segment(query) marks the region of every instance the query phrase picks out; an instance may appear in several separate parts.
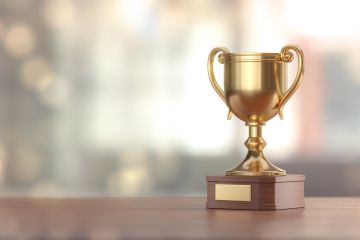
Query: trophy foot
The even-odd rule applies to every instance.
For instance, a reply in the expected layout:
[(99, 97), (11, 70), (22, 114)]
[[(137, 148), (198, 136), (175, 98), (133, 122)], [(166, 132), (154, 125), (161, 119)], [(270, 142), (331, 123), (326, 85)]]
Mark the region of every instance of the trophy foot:
[(286, 175), (286, 171), (282, 169), (277, 167), (268, 161), (264, 156), (262, 152), (257, 152), (249, 151), (246, 158), (241, 164), (234, 168), (227, 171), (226, 174), (228, 176), (282, 176)]
[(268, 161), (265, 157), (262, 151), (266, 144), (265, 140), (262, 137), (262, 130), (261, 128), (263, 124), (258, 122), (246, 123), (249, 127), (249, 137), (245, 143), (245, 144), (249, 151), (245, 159), (241, 164), (234, 168), (227, 171), (226, 175), (230, 176), (234, 175), (239, 176), (237, 175), (254, 176), (281, 176), (286, 175), (286, 171), (282, 169), (277, 167)]
[(229, 170), (226, 172), (226, 176), (284, 176), (286, 175), (286, 171), (283, 170), (283, 172), (279, 171), (271, 171), (255, 172), (247, 171), (237, 170), (231, 169), (233, 170)]

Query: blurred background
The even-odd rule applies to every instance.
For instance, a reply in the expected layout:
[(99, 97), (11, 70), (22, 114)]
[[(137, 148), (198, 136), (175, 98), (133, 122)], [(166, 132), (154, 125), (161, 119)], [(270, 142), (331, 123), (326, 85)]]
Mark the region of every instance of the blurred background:
[[(306, 196), (349, 196), (360, 195), (360, 61), (360, 26), (359, 1), (313, 1), (217, 0), (213, 1), (167, 0), (1, 0), (0, 5), (0, 196), (135, 196), (206, 195), (205, 175), (222, 175), (241, 161), (247, 151), (243, 143), (247, 137), (247, 130), (243, 122), (235, 118), (226, 121), (227, 108), (212, 88), (208, 79), (206, 66), (209, 53), (214, 46), (224, 46), (232, 51), (279, 52), (284, 45), (291, 43), (299, 45), (305, 52), (305, 75), (302, 85), (284, 109), (285, 121), (275, 117), (264, 127), (264, 137), (268, 144), (264, 151), (268, 159), (289, 172), (306, 174)], [(217, 79), (222, 82), (222, 65), (216, 64)], [(289, 83), (294, 77), (294, 71), (289, 72)], [(288, 68), (296, 70), (295, 60)]]

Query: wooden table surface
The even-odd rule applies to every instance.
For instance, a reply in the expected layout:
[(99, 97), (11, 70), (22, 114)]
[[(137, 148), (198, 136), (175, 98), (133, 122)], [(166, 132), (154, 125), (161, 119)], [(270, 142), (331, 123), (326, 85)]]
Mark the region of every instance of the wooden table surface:
[(71, 199), (45, 198), (0, 198), (0, 239), (25, 239), (32, 238), (53, 239), (69, 239), (73, 238), (90, 239), (229, 239), (241, 238), (246, 239), (360, 239), (360, 198), (306, 198), (306, 209), (300, 209), (269, 211), (210, 210), (205, 209), (205, 198), (199, 197), (172, 198), (75, 198)]

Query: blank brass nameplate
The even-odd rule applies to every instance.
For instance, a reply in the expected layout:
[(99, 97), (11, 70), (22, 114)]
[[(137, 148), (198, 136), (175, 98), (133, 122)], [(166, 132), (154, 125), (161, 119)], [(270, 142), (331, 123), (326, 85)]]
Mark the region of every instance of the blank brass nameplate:
[(251, 185), (244, 185), (224, 184), (215, 184), (215, 200), (236, 201), (251, 201)]

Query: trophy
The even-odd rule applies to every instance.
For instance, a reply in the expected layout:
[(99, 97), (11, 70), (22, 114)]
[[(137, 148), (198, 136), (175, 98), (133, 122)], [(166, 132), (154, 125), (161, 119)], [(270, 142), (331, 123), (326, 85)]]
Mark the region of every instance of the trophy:
[[(228, 120), (234, 115), (244, 122), (249, 128), (249, 137), (245, 142), (248, 152), (244, 160), (236, 167), (227, 171), (225, 176), (207, 176), (208, 193), (207, 200), (207, 208), (264, 210), (271, 210), (304, 207), (304, 187), (305, 175), (286, 174), (286, 171), (276, 166), (266, 159), (263, 153), (266, 143), (262, 136), (262, 126), (276, 115), (283, 119), (283, 108), (299, 86), (304, 72), (304, 56), (302, 50), (294, 45), (287, 45), (278, 53), (231, 53), (226, 48), (220, 47), (214, 48), (210, 53), (208, 59), (208, 72), (211, 83), (216, 92), (228, 107)], [(287, 85), (287, 64), (293, 61), (294, 57), (293, 51), (297, 54), (298, 67), (295, 79), (288, 89)], [(220, 87), (215, 78), (213, 65), (216, 54), (219, 62), (224, 65), (224, 90)]]

